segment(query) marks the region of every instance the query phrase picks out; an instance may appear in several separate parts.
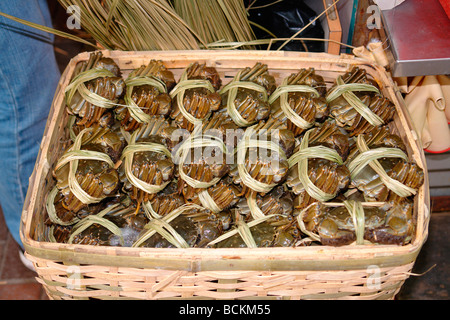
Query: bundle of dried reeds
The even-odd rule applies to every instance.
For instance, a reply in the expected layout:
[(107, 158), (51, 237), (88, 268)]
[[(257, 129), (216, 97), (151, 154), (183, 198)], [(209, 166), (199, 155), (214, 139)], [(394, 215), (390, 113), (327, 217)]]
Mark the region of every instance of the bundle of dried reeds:
[[(242, 0), (216, 0), (212, 1), (198, 0), (174, 0), (174, 9), (185, 22), (203, 39), (208, 43), (220, 42), (224, 41), (229, 42), (237, 41), (242, 42), (248, 42), (256, 39), (247, 17), (247, 11)], [(254, 46), (247, 45), (245, 49), (252, 49)]]
[(64, 8), (74, 5), (80, 9), (81, 25), (100, 45), (107, 49), (128, 50), (182, 50), (199, 49), (201, 44), (205, 45), (204, 41), (179, 17), (169, 1), (165, 0), (91, 0), (58, 0)]

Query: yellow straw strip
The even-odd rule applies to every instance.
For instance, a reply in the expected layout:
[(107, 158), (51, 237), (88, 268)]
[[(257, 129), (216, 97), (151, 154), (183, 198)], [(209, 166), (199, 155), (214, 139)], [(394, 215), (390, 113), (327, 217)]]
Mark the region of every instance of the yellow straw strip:
[(364, 244), (364, 240), (365, 220), (364, 211), (363, 207), (361, 203), (353, 200), (347, 200), (343, 201), (345, 207), (351, 216), (352, 217), (355, 230), (356, 238), (356, 245), (360, 245)]
[(204, 207), (208, 209), (214, 213), (218, 213), (222, 211), (222, 210), (216, 203), (209, 193), (207, 189), (204, 189), (198, 193), (198, 196), (201, 203)]
[(160, 216), (156, 211), (155, 212), (150, 201), (146, 201), (148, 202), (144, 202), (142, 205), (144, 209), (144, 212), (148, 219), (158, 219), (162, 218), (161, 214)]
[(258, 207), (256, 199), (256, 195), (252, 194), (247, 199), (247, 203), (248, 205), (253, 218), (255, 220), (260, 218), (265, 217), (265, 216), (261, 209)]

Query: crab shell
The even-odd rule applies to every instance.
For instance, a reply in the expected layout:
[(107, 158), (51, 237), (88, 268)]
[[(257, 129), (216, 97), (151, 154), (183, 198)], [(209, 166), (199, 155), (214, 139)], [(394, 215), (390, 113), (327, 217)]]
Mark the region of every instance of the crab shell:
[(72, 228), (72, 226), (64, 226), (53, 224), (53, 229), (49, 228), (48, 227), (47, 232), (52, 232), (52, 235), (47, 235), (46, 238), (47, 238), (49, 242), (51, 237), (55, 239), (57, 243), (64, 243), (69, 239)]
[(354, 83), (367, 84), (375, 86), (376, 88), (380, 88), (377, 82), (368, 74), (367, 74), (366, 70), (355, 66), (349, 71), (342, 75), (342, 79), (346, 84), (349, 83)]
[(323, 77), (315, 73), (314, 68), (310, 68), (306, 69), (302, 68), (297, 73), (293, 73), (289, 76), (287, 81), (288, 85), (306, 85), (312, 87), (318, 91), (320, 96), (325, 96), (327, 90), (325, 82)]
[(151, 136), (159, 136), (162, 140), (165, 146), (171, 151), (178, 145), (187, 137), (189, 136), (189, 133), (182, 130), (175, 126), (170, 124), (169, 121), (162, 116), (151, 116), (150, 121), (143, 124), (137, 129), (136, 139), (143, 138)]
[(92, 52), (88, 60), (81, 62), (77, 64), (74, 72), (73, 77), (84, 71), (92, 69), (105, 69), (111, 72), (114, 76), (119, 77), (121, 76), (121, 71), (118, 65), (113, 59), (104, 57), (102, 52), (98, 51), (99, 52)]
[(409, 242), (412, 238), (415, 231), (415, 225), (412, 217), (414, 208), (414, 204), (412, 200), (405, 199), (401, 201), (390, 201), (382, 208), (386, 211), (386, 216), (383, 226), (368, 228), (365, 232), (364, 238), (374, 243), (403, 245)]
[(217, 68), (205, 66), (207, 65), (205, 64), (200, 64), (199, 62), (195, 62), (189, 66), (186, 71), (187, 73), (187, 79), (198, 79), (207, 80), (211, 83), (215, 90), (219, 90), (222, 84), (222, 81), (219, 74), (216, 69)]

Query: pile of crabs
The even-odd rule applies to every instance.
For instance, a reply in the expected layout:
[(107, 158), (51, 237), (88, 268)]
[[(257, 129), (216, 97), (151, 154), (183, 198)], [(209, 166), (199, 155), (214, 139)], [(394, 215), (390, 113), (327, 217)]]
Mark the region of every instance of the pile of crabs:
[(395, 105), (382, 94), (379, 85), (361, 68), (355, 67), (337, 78), (328, 88), (323, 78), (311, 68), (298, 70), (277, 84), (267, 65), (259, 63), (240, 70), (225, 86), (216, 68), (196, 62), (186, 67), (178, 80), (162, 61), (153, 60), (123, 77), (120, 67), (112, 60), (95, 51), (86, 62), (79, 63), (65, 93), (68, 116), (68, 138), (53, 170), (54, 186), (46, 197), (46, 239), (53, 242), (92, 245), (169, 248), (289, 247), (314, 245), (385, 244), (403, 245), (409, 243), (414, 235), (415, 223), (413, 218), (414, 198), (424, 180), (423, 170), (409, 159), (404, 141), (392, 131)]

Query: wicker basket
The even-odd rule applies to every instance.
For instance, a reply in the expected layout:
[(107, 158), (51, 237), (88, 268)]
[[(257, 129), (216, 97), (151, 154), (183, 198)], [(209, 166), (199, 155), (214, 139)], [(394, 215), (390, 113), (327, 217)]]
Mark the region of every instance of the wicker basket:
[(177, 78), (188, 64), (195, 61), (205, 62), (218, 70), (225, 85), (239, 69), (252, 65), (258, 61), (266, 63), (278, 81), (302, 67), (312, 67), (331, 85), (339, 74), (343, 74), (354, 65), (363, 68), (376, 79), (383, 91), (396, 105), (395, 132), (401, 136), (407, 146), (408, 155), (425, 171), (425, 182), (415, 197), (414, 217), (416, 224), (416, 232), (410, 244), (404, 246), (386, 245), (352, 245), (341, 247), (317, 246), (291, 248), (223, 249), (178, 249), (105, 247), (52, 243), (41, 241), (44, 230), (45, 197), (52, 184), (52, 168), (61, 153), (61, 143), (68, 135), (65, 124), (67, 119), (63, 94), (77, 63), (88, 59), (90, 53), (82, 53), (71, 60), (61, 78), (56, 92), (39, 155), (32, 177), (22, 216), (21, 235), (28, 257), (34, 262), (38, 275), (38, 279), (51, 299), (134, 299), (193, 298), (214, 299), (392, 299), (409, 276), (416, 258), (427, 237), (429, 218), (429, 200), (428, 181), (424, 156), (398, 91), (385, 70), (364, 60), (347, 55), (336, 56), (323, 53), (315, 54), (310, 53), (255, 51), (206, 51), (132, 52), (104, 51), (104, 56), (113, 58), (126, 75), (129, 71), (155, 59), (163, 60)]

